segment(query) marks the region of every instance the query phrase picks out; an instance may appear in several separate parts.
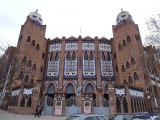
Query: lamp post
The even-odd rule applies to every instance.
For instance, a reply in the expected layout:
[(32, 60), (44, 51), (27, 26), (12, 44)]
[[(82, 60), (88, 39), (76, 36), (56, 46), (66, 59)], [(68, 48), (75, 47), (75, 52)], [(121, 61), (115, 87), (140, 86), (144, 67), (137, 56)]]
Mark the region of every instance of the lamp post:
[(6, 90), (6, 84), (8, 83), (8, 79), (10, 72), (11, 67), (13, 63), (12, 61), (9, 66), (9, 68), (5, 82), (2, 92), (0, 100), (0, 106), (1, 106), (3, 98), (5, 97), (6, 92), (9, 92), (7, 91)]

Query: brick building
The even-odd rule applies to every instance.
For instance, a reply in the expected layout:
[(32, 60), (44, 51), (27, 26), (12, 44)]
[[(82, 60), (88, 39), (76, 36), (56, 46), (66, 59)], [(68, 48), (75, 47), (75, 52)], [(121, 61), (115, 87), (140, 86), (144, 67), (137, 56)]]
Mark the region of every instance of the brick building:
[(44, 105), (44, 113), (51, 115), (67, 115), (80, 112), (81, 113), (100, 113), (106, 115), (117, 113), (154, 112), (160, 112), (159, 91), (160, 84), (159, 73), (159, 51), (152, 47), (153, 46), (143, 47), (138, 26), (138, 25), (134, 23), (133, 19), (130, 13), (126, 11), (122, 11), (117, 15), (116, 24), (112, 26), (113, 36), (110, 40), (104, 37), (100, 38), (96, 37), (92, 38), (88, 36), (86, 37), (79, 36), (78, 38), (73, 36), (66, 38), (66, 37), (50, 39), (45, 38), (46, 25), (43, 25), (43, 21), (41, 15), (36, 11), (29, 14), (26, 21), (21, 28), (16, 51), (16, 56), (18, 60), (15, 66), (20, 68), (15, 72), (13, 77), (14, 83), (11, 84), (10, 93), (7, 97), (8, 103), (6, 106), (8, 107), (8, 111), (20, 114), (34, 114), (37, 106), (41, 104)]

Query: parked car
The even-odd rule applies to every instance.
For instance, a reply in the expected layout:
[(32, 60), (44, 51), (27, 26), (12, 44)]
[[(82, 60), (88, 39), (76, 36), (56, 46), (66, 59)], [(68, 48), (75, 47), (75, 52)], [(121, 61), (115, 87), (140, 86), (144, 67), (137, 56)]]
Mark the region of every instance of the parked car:
[(133, 114), (128, 120), (160, 120), (160, 118), (158, 114), (154, 113), (135, 113), (137, 114)]
[(118, 114), (114, 114), (107, 119), (109, 120), (127, 120), (132, 116), (130, 114), (126, 113), (116, 113)]
[(64, 120), (106, 120), (106, 117), (104, 115), (98, 114), (75, 114), (73, 115), (72, 115), (69, 117)]

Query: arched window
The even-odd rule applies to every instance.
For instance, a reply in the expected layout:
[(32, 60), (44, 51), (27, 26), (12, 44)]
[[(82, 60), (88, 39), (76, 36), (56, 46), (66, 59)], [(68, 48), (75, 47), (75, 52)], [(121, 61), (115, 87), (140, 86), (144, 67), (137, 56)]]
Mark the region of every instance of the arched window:
[(90, 60), (93, 60), (93, 54), (91, 50), (90, 55)]
[(41, 70), (39, 71), (43, 72), (43, 67), (41, 65)]
[(87, 50), (86, 52), (85, 50), (84, 59), (84, 60), (88, 60)]
[(29, 35), (26, 42), (30, 43), (31, 41), (31, 37)]
[(31, 103), (32, 105), (31, 100), (31, 96), (30, 96), (27, 103), (27, 107), (31, 107)]
[(26, 56), (25, 55), (22, 61), (23, 64), (26, 64), (27, 60)]
[(24, 80), (24, 83), (28, 83), (29, 78), (27, 74)]
[(70, 60), (70, 52), (68, 50), (67, 55), (67, 60)]
[(121, 113), (121, 107), (120, 102), (118, 96), (116, 99), (116, 105), (117, 113)]
[(126, 46), (126, 42), (127, 41), (123, 40), (123, 47)]
[(114, 53), (114, 57), (116, 60), (116, 53)]
[(36, 64), (34, 64), (32, 68), (32, 70), (36, 71)]
[(127, 102), (125, 96), (123, 99), (123, 105), (124, 113), (128, 113), (128, 107)]
[(124, 78), (124, 84), (128, 84), (126, 80)]
[(50, 58), (50, 61), (53, 61), (54, 56), (52, 51)]
[(20, 107), (24, 107), (25, 105), (25, 97), (23, 97), (21, 101), (21, 103)]
[(31, 61), (30, 59), (27, 65), (27, 67), (31, 67)]
[(130, 75), (128, 79), (129, 83), (129, 84), (133, 84), (133, 81)]
[(138, 76), (136, 72), (134, 72), (134, 80), (139, 80)]
[(125, 68), (123, 64), (122, 67), (122, 72), (125, 72)]
[(119, 44), (118, 49), (121, 50), (122, 50), (122, 48), (121, 44)]
[(23, 71), (21, 71), (19, 75), (19, 79), (23, 79)]
[(133, 105), (134, 107), (133, 103), (133, 99), (131, 99), (131, 103), (132, 113), (134, 113), (134, 108)]
[(107, 53), (107, 61), (110, 61), (110, 56), (108, 52)]
[(126, 63), (126, 68), (130, 68), (130, 65), (128, 61)]
[(103, 51), (102, 54), (102, 61), (105, 61), (105, 56)]
[(127, 41), (128, 43), (131, 42), (131, 38), (128, 36), (127, 37)]
[(131, 65), (134, 65), (135, 63), (135, 61), (133, 57), (131, 59)]
[(39, 44), (36, 45), (36, 50), (39, 50)]
[(138, 112), (137, 109), (136, 99), (134, 99), (134, 104), (135, 112)]
[(57, 51), (55, 58), (55, 61), (58, 61), (59, 58), (58, 53)]
[(32, 84), (33, 86), (34, 82), (33, 77), (30, 82), (30, 84)]
[(31, 46), (35, 46), (35, 40), (33, 40), (31, 44)]
[(44, 60), (44, 54), (43, 52), (42, 57)]
[(116, 72), (118, 72), (118, 67), (116, 65)]
[(76, 57), (75, 50), (72, 55), (72, 60), (76, 60)]

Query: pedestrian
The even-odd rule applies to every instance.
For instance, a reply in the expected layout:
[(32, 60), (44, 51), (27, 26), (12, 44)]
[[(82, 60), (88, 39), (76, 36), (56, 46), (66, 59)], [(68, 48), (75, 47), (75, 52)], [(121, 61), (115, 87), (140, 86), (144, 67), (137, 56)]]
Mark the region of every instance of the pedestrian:
[(42, 104), (40, 107), (40, 116), (42, 116), (43, 106)]
[(36, 109), (35, 118), (36, 116), (41, 117), (39, 116), (40, 114), (40, 106), (38, 105)]

